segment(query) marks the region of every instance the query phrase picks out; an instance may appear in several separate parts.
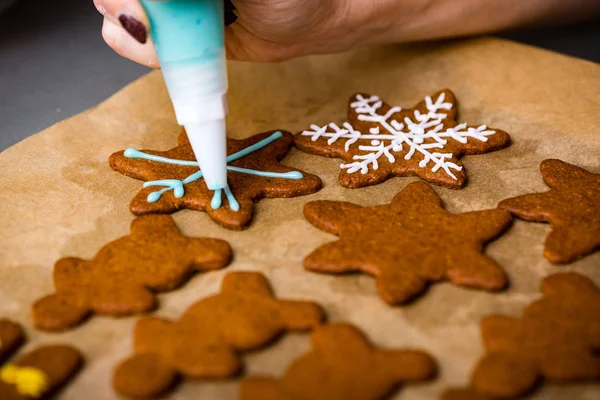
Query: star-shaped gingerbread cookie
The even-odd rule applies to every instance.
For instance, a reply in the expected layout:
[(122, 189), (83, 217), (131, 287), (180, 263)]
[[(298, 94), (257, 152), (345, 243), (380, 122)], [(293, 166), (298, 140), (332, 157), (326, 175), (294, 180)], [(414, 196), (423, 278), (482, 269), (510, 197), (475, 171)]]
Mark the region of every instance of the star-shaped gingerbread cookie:
[(309, 222), (320, 229), (339, 236), (339, 240), (319, 247), (304, 260), (305, 269), (318, 272), (339, 273), (359, 271), (376, 276), (379, 294), (388, 304), (399, 304), (407, 302), (424, 291), (428, 282), (447, 280), (458, 285), (489, 290), (502, 289), (506, 284), (506, 277), (502, 269), (490, 258), (483, 254), (484, 245), (504, 232), (510, 226), (512, 218), (508, 212), (499, 209), (450, 214), (444, 209), (440, 198), (430, 186), (423, 182), (413, 182), (397, 194), (390, 204), (372, 207), (361, 207), (351, 203), (336, 201), (314, 201), (305, 206), (304, 213)]
[(381, 350), (374, 347), (358, 329), (348, 324), (339, 323), (317, 327), (312, 334), (313, 349), (293, 363), (282, 378), (252, 377), (244, 379), (241, 384), (241, 400), (377, 400), (387, 398), (401, 383), (427, 380), (433, 377), (436, 369), (435, 362), (427, 353), (416, 350)]
[(543, 180), (551, 189), (546, 193), (529, 194), (505, 200), (499, 204), (499, 208), (506, 209), (518, 217), (528, 221), (549, 222), (553, 230), (548, 236), (545, 243), (544, 257), (555, 264), (568, 263), (593, 252), (600, 248), (600, 174), (591, 172), (571, 164), (555, 159), (543, 160), (540, 167)]
[(557, 383), (600, 380), (600, 289), (588, 278), (575, 273), (562, 273), (549, 276), (543, 280), (541, 289), (543, 297), (527, 307), (521, 317), (512, 317), (499, 315), (489, 316), (482, 320), (481, 327), (483, 340), (487, 353), (473, 371), (470, 388), (448, 390), (443, 400), (472, 400), (516, 398), (530, 392), (541, 378)]
[(113, 384), (119, 393), (133, 397), (151, 397), (160, 395), (172, 387), (179, 376), (191, 378), (222, 378), (234, 375), (241, 367), (239, 352), (260, 348), (287, 331), (299, 331), (312, 329), (320, 324), (324, 318), (324, 312), (315, 302), (280, 300), (275, 297), (267, 280), (262, 274), (251, 272), (233, 272), (224, 277), (220, 293), (203, 299), (190, 307), (178, 321), (171, 321), (161, 318), (146, 318), (137, 322), (135, 329), (135, 355), (124, 361), (116, 368)]
[(339, 158), (343, 160), (339, 177), (340, 184), (348, 188), (357, 188), (380, 183), (393, 176), (418, 176), (431, 183), (455, 189), (463, 188), (467, 182), (467, 175), (459, 159), (463, 156), (481, 154), (501, 149), (509, 145), (511, 137), (505, 132), (482, 125), (476, 127), (457, 122), (457, 101), (453, 93), (447, 89), (427, 97), (413, 108), (405, 109), (390, 106), (376, 96), (357, 94), (350, 99), (348, 115), (348, 121), (340, 125), (333, 123), (323, 126), (311, 125), (310, 129), (297, 134), (294, 139), (297, 147), (304, 151), (322, 156)]
[[(199, 170), (193, 151), (185, 132), (180, 133), (178, 146), (168, 151), (140, 151), (129, 149), (113, 154), (109, 160), (111, 167), (115, 170), (130, 177), (146, 181), (144, 187), (132, 201), (130, 207), (131, 211), (137, 215), (152, 213), (171, 213), (181, 209), (189, 209), (207, 212), (214, 221), (229, 229), (244, 229), (251, 223), (253, 209), (253, 203), (263, 198), (287, 198), (315, 193), (321, 188), (322, 182), (318, 177), (279, 163), (287, 154), (293, 142), (293, 137), (289, 132), (277, 131), (258, 134), (243, 140), (228, 139), (227, 145), (228, 157), (228, 177), (229, 187), (223, 194), (219, 191), (215, 192), (208, 189)], [(227, 201), (222, 202), (221, 195), (226, 195)]]
[(224, 268), (231, 260), (231, 249), (228, 243), (220, 239), (186, 237), (180, 232), (172, 218), (167, 215), (146, 215), (133, 220), (131, 224), (131, 234), (109, 243), (100, 249), (93, 259), (89, 260), (70, 257), (61, 259), (55, 264), (54, 277), (56, 293), (41, 298), (33, 306), (33, 319), (37, 328), (50, 331), (58, 331), (68, 329), (78, 324), (93, 312), (105, 315), (121, 316), (153, 310), (157, 304), (155, 292), (172, 290), (187, 281), (193, 273)]

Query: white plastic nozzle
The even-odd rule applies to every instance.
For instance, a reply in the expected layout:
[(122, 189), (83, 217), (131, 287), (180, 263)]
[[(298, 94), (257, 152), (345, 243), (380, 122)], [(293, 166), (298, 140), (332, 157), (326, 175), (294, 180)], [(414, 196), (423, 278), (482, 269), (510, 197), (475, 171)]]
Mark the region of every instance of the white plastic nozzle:
[(208, 188), (212, 190), (222, 189), (227, 186), (227, 148), (225, 119), (228, 110), (226, 97), (227, 80), (223, 57), (205, 61), (163, 66), (163, 74), (172, 100), (178, 123), (184, 126)]
[(195, 155), (200, 165), (207, 187), (211, 190), (221, 189), (227, 186), (227, 163), (226, 159), (227, 155), (225, 119), (220, 119), (197, 124), (189, 124), (185, 125), (186, 132), (193, 149)]
[(178, 123), (184, 126), (191, 123), (198, 123), (208, 120), (224, 119), (227, 112), (226, 94), (228, 86), (224, 54), (214, 59), (194, 62), (166, 64), (162, 66), (162, 71), (175, 111)]

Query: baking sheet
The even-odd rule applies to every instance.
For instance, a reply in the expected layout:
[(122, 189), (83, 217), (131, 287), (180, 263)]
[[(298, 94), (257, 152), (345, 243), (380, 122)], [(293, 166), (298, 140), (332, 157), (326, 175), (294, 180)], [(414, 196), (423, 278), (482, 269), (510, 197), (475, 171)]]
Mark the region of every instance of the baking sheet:
[[(486, 155), (463, 158), (471, 183), (461, 191), (435, 187), (452, 213), (495, 207), (501, 199), (525, 193), (546, 190), (539, 173), (539, 163), (546, 158), (558, 158), (598, 172), (600, 168), (600, 66), (591, 63), (496, 39), (487, 38), (422, 45), (379, 47), (330, 56), (309, 57), (280, 64), (231, 63), (229, 135), (238, 139), (276, 128), (298, 132), (313, 123), (341, 122), (345, 118), (348, 97), (358, 91), (379, 95), (393, 105), (411, 106), (425, 96), (447, 86), (455, 92), (459, 101), (460, 120), (500, 128), (510, 133), (514, 141), (510, 148)], [(132, 350), (131, 331), (137, 316), (117, 319), (96, 316), (79, 328), (63, 334), (51, 334), (34, 331), (30, 317), (30, 306), (37, 298), (52, 291), (52, 263), (64, 256), (91, 257), (104, 244), (127, 233), (132, 217), (127, 206), (142, 184), (110, 170), (107, 160), (111, 152), (130, 147), (162, 150), (174, 146), (179, 132), (160, 73), (154, 72), (135, 82), (99, 106), (45, 130), (0, 154), (0, 315), (23, 323), (30, 339), (25, 350), (42, 343), (67, 342), (79, 347), (88, 359), (85, 369), (61, 395), (61, 399), (115, 399), (110, 383), (114, 366)], [(215, 225), (204, 212), (182, 211), (173, 216), (186, 235), (216, 237), (230, 241), (236, 258), (228, 269), (197, 276), (181, 289), (161, 295), (158, 315), (176, 319), (195, 301), (218, 290), (223, 274), (233, 270), (258, 270), (267, 275), (280, 298), (311, 299), (323, 304), (331, 321), (350, 321), (363, 329), (374, 343), (383, 347), (418, 347), (426, 349), (439, 361), (440, 377), (432, 383), (405, 386), (394, 399), (436, 399), (445, 387), (466, 384), (473, 365), (482, 354), (478, 321), (489, 313), (519, 314), (525, 306), (538, 297), (541, 278), (559, 271), (578, 271), (600, 284), (600, 252), (568, 266), (553, 266), (542, 257), (543, 241), (550, 229), (547, 225), (517, 221), (508, 234), (488, 247), (487, 253), (506, 269), (512, 285), (506, 292), (493, 294), (456, 287), (446, 283), (432, 285), (423, 297), (405, 307), (390, 307), (379, 299), (372, 277), (357, 275), (338, 277), (303, 271), (302, 259), (318, 246), (335, 238), (314, 228), (301, 216), (304, 203), (319, 199), (345, 200), (368, 206), (384, 203), (415, 178), (395, 178), (375, 187), (354, 190), (344, 189), (337, 183), (340, 161), (306, 154), (293, 149), (283, 163), (320, 175), (325, 188), (317, 194), (299, 198), (264, 200), (257, 204), (254, 221), (249, 231), (233, 232)], [(245, 356), (247, 374), (282, 374), (287, 365), (310, 347), (307, 335), (290, 334), (272, 346)], [(236, 399), (237, 379), (219, 382), (185, 382), (169, 399)], [(590, 399), (600, 397), (599, 385), (545, 386), (534, 399)]]

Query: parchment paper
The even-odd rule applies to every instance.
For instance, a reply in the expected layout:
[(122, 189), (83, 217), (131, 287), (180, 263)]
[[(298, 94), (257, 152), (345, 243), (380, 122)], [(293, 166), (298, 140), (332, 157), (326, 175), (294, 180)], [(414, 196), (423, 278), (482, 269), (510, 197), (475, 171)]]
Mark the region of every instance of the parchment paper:
[[(511, 134), (514, 142), (507, 150), (463, 159), (471, 183), (462, 191), (435, 188), (451, 212), (494, 208), (501, 199), (525, 193), (546, 190), (539, 173), (539, 163), (546, 158), (558, 158), (595, 171), (600, 171), (600, 66), (509, 42), (485, 39), (412, 46), (387, 46), (332, 56), (311, 57), (282, 64), (263, 65), (236, 63), (230, 65), (230, 136), (240, 138), (271, 129), (303, 130), (313, 123), (341, 122), (345, 117), (348, 97), (358, 90), (378, 95), (395, 105), (411, 106), (426, 95), (446, 86), (454, 90), (460, 101), (460, 120), (502, 128)], [(129, 147), (167, 149), (175, 144), (178, 130), (160, 73), (148, 74), (99, 106), (45, 130), (0, 154), (0, 315), (17, 320), (25, 326), (30, 339), (25, 350), (42, 343), (63, 342), (75, 344), (86, 355), (87, 366), (59, 398), (70, 399), (117, 399), (110, 385), (113, 367), (132, 350), (131, 333), (136, 317), (117, 319), (96, 316), (83, 326), (64, 334), (48, 334), (34, 331), (30, 318), (30, 306), (37, 298), (52, 291), (52, 264), (62, 256), (92, 257), (102, 245), (126, 234), (132, 217), (127, 206), (142, 184), (110, 170), (107, 159), (112, 152)], [(317, 300), (325, 307), (331, 321), (350, 321), (364, 330), (375, 344), (385, 347), (420, 347), (428, 350), (439, 361), (440, 375), (433, 383), (406, 386), (395, 399), (436, 399), (445, 386), (466, 384), (472, 367), (482, 353), (478, 320), (489, 313), (520, 314), (524, 307), (539, 296), (539, 283), (544, 276), (561, 271), (578, 271), (600, 284), (600, 253), (567, 266), (553, 266), (542, 258), (543, 242), (550, 228), (546, 225), (517, 221), (509, 233), (488, 247), (487, 253), (506, 269), (512, 284), (506, 292), (493, 294), (456, 287), (446, 283), (432, 285), (426, 294), (409, 306), (392, 308), (379, 299), (372, 277), (357, 275), (337, 277), (306, 272), (302, 267), (302, 259), (320, 244), (334, 240), (334, 236), (319, 231), (302, 218), (303, 204), (316, 199), (346, 200), (369, 206), (386, 202), (414, 178), (395, 178), (375, 187), (353, 190), (343, 189), (337, 182), (340, 161), (292, 151), (284, 163), (318, 174), (324, 181), (324, 190), (314, 195), (292, 199), (262, 200), (256, 207), (254, 223), (248, 231), (234, 232), (218, 227), (202, 212), (181, 211), (173, 216), (185, 234), (228, 239), (235, 250), (235, 262), (226, 270), (195, 276), (184, 288), (160, 296), (159, 315), (175, 319), (197, 300), (218, 290), (223, 274), (233, 270), (258, 270), (266, 274), (280, 297)], [(289, 363), (309, 348), (307, 335), (291, 334), (270, 347), (246, 356), (247, 373), (281, 375)], [(183, 383), (170, 399), (236, 399), (238, 386), (236, 381)], [(600, 399), (600, 388), (590, 385), (544, 386), (535, 399)]]

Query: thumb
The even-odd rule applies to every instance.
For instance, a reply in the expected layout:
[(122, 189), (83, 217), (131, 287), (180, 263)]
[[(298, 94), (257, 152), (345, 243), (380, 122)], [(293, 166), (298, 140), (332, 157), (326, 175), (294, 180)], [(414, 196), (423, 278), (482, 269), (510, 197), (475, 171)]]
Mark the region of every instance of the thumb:
[[(120, 55), (133, 61), (154, 68), (159, 68), (159, 63), (152, 42), (149, 36), (150, 26), (149, 20), (139, 0), (94, 0), (97, 9), (105, 17), (102, 33), (104, 39), (111, 48)], [(235, 7), (230, 0), (224, 0), (225, 19), (226, 25), (232, 24), (237, 18), (234, 12)]]
[(149, 25), (149, 21), (141, 5), (138, 0), (93, 0), (99, 12), (116, 25), (120, 25), (136, 40), (142, 44), (146, 44), (148, 37)]
[(94, 0), (97, 9), (104, 17), (104, 22), (102, 30), (103, 37), (107, 44), (116, 52), (120, 55), (133, 61), (157, 69), (159, 65), (154, 48), (149, 37), (149, 21), (141, 5), (138, 0)]

